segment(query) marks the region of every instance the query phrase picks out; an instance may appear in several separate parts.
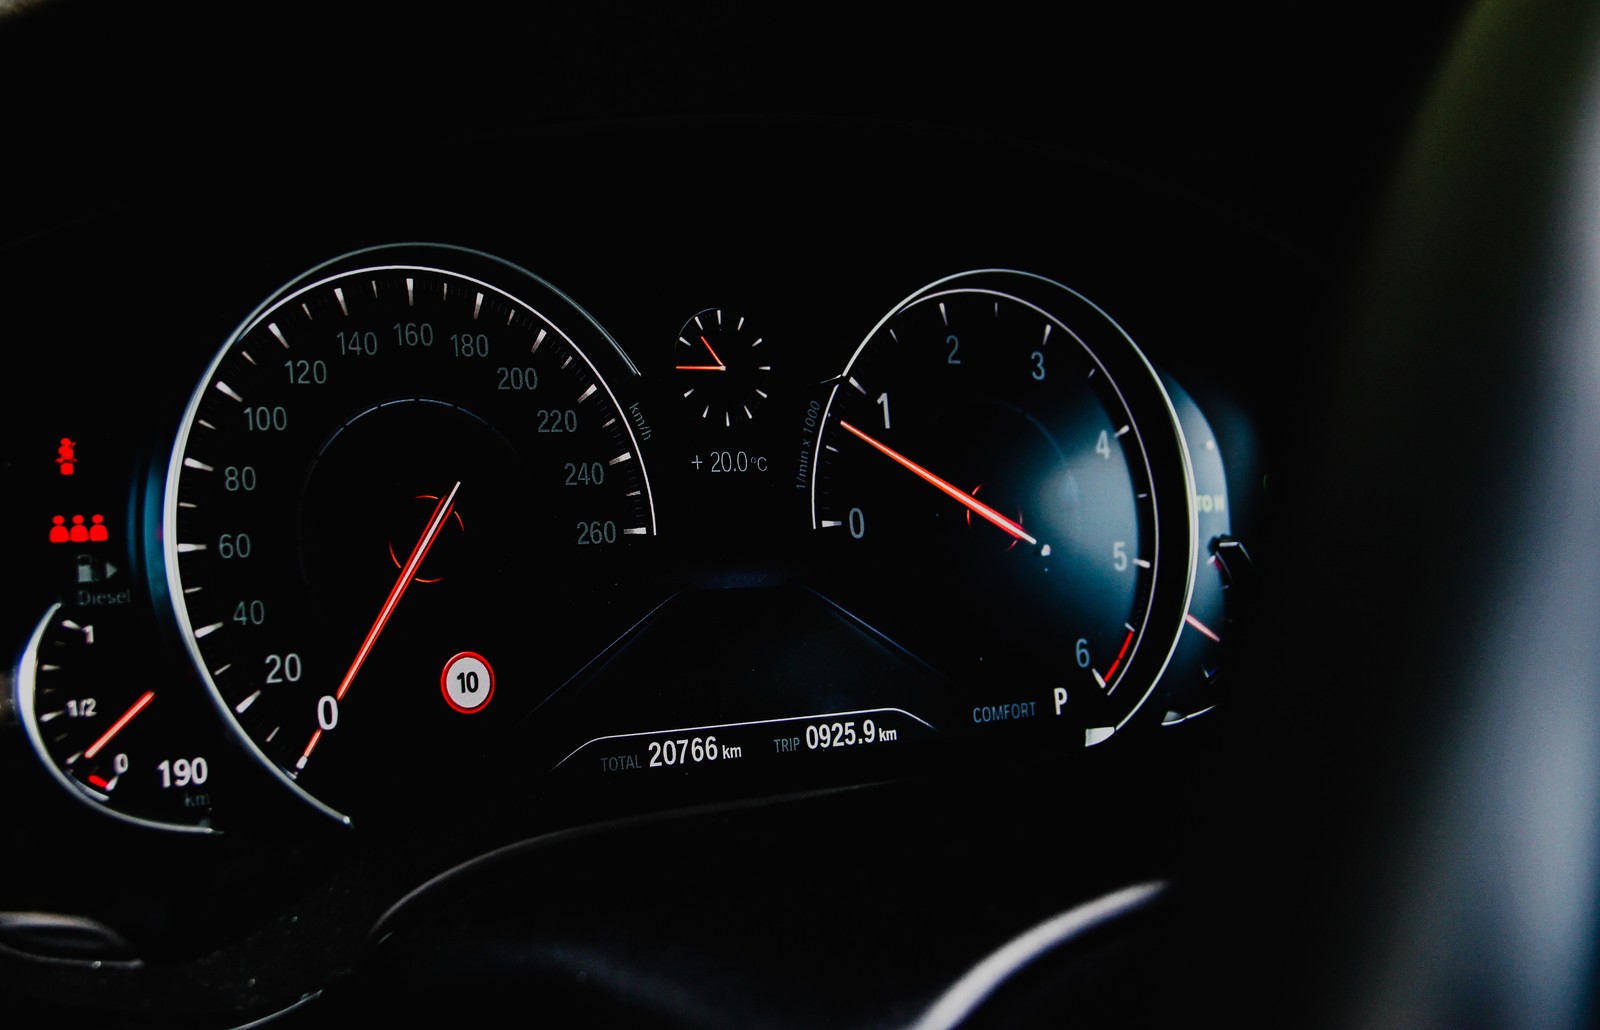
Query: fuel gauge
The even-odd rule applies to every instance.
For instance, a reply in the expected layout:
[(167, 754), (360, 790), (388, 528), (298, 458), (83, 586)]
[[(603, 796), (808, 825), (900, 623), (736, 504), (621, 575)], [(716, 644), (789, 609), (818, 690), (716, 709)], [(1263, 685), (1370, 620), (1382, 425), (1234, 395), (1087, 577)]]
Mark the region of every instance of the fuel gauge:
[(212, 793), (217, 772), (216, 757), (193, 728), (204, 724), (197, 683), (187, 692), (182, 681), (138, 675), (155, 660), (143, 661), (141, 640), (150, 636), (138, 628), (134, 611), (115, 606), (75, 609), (56, 604), (41, 619), (24, 652), (17, 675), (17, 702), (28, 737), (50, 772), (71, 794), (120, 819), (156, 828), (211, 833)]

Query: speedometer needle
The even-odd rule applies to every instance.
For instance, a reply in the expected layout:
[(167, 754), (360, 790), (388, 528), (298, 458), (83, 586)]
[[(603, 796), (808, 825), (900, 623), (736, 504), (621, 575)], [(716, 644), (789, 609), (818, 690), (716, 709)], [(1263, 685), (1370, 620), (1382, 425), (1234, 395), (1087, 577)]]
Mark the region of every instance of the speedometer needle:
[(1022, 526), (971, 495), (845, 421), (841, 420), (839, 425), (847, 431), (950, 497), (1010, 535), (1031, 545), (1037, 545), (1037, 539), (1025, 531)]
[[(427, 525), (415, 545), (348, 669), (334, 694), (335, 702), (342, 701), (386, 625), (453, 510), (453, 503), (461, 485), (458, 480), (446, 496), (439, 499)], [(324, 731), (319, 725), (297, 764), (302, 769)]]

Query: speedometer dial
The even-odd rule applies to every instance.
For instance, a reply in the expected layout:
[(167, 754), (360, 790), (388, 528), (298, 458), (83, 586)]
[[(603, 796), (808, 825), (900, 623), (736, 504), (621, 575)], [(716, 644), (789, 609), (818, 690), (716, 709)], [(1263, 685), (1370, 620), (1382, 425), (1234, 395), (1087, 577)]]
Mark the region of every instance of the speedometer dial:
[(1014, 272), (985, 271), (952, 277), (922, 290), (888, 315), (856, 352), (833, 388), (819, 436), (812, 525), (834, 544), (840, 569), (824, 587), (845, 609), (961, 683), (967, 701), (959, 716), (984, 731), (998, 723), (1064, 727), (1095, 744), (1123, 725), (1149, 692), (1167, 661), (1184, 609), (1193, 543), (1185, 458), (1172, 408), (1152, 370), (1120, 328), (1082, 296), (1047, 280)]
[(361, 253), (314, 271), (267, 303), (222, 349), (192, 400), (170, 464), (165, 513), (168, 582), (181, 632), (222, 707), (251, 749), (308, 799), (340, 818), (354, 806), (452, 799), (450, 770), (499, 758), (516, 765), (510, 729), (611, 639), (608, 589), (629, 548), (654, 533), (653, 504), (637, 441), (599, 362), (616, 359), (610, 339), (571, 302), (532, 276), (481, 255), (451, 249), (414, 247)]

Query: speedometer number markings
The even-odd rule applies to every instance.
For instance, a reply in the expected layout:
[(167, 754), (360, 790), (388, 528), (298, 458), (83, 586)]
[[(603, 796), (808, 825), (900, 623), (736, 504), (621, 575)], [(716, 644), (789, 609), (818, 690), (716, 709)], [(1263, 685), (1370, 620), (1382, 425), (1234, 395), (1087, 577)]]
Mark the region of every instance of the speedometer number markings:
[[(193, 397), (169, 467), (165, 531), (169, 592), (185, 642), (220, 708), (256, 758), (313, 805), (345, 821), (352, 806), (439, 789), (415, 755), (469, 755), (484, 748), (483, 734), (503, 733), (621, 632), (585, 623), (608, 610), (588, 583), (564, 590), (551, 574), (577, 560), (603, 570), (596, 583), (655, 531), (653, 503), (634, 431), (590, 354), (610, 354), (611, 343), (586, 315), (543, 283), (485, 255), (420, 245), (377, 249), (307, 274), (272, 300), (225, 344)], [(530, 642), (526, 608), (508, 602), (511, 593), (553, 588), (566, 599)], [(376, 763), (388, 769), (385, 792), (374, 792), (368, 775)], [(491, 678), (517, 684), (487, 706)], [(285, 357), (256, 364), (245, 356), (266, 346)], [(423, 254), (456, 267), (405, 260)]]

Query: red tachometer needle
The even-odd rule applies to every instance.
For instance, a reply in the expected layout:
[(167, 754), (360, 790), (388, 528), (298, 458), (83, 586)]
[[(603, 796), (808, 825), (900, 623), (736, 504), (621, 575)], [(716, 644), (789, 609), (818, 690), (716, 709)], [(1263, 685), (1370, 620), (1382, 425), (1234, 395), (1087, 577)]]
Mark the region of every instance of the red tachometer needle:
[(976, 498), (841, 419), (841, 427), (939, 490), (1010, 535), (1031, 545), (1037, 545), (1037, 539), (1025, 531), (1022, 526)]
[(676, 370), (721, 371), (726, 371), (726, 367), (709, 343), (705, 336), (701, 334), (700, 339), (713, 359), (718, 364), (712, 365), (677, 365)]
[(1191, 614), (1185, 614), (1185, 620), (1186, 622), (1215, 643), (1221, 644), (1222, 640), (1218, 634), (1200, 621), (1196, 617)]
[(146, 707), (153, 701), (156, 694), (152, 691), (146, 691), (106, 732), (84, 751), (83, 758), (92, 759)]
[[(334, 694), (335, 701), (342, 701), (376, 642), (452, 512), (454, 500), (462, 483), (457, 481), (446, 496), (439, 499), (424, 531), (417, 541), (378, 614)], [(315, 732), (297, 764), (297, 768), (303, 768), (312, 751), (320, 740), (323, 731), (320, 727)]]

